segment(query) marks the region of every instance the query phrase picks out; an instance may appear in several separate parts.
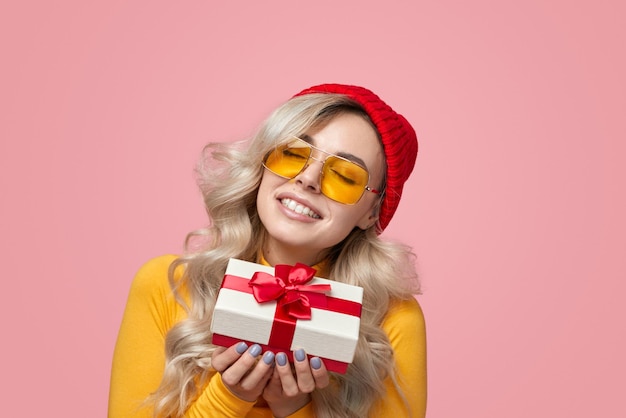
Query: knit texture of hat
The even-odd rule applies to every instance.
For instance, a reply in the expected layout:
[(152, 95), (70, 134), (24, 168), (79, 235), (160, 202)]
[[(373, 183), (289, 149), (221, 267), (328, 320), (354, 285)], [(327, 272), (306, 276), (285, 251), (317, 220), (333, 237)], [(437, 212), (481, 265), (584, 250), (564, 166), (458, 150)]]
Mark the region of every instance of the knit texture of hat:
[(401, 115), (397, 113), (370, 90), (358, 86), (335, 84), (325, 84), (307, 88), (295, 96), (300, 96), (315, 93), (332, 93), (345, 95), (360, 104), (368, 115), (375, 126), (381, 138), (387, 165), (385, 193), (379, 215), (380, 232), (386, 228), (397, 208), (400, 201), (404, 184), (414, 168), (418, 149), (418, 143), (415, 131), (408, 121)]

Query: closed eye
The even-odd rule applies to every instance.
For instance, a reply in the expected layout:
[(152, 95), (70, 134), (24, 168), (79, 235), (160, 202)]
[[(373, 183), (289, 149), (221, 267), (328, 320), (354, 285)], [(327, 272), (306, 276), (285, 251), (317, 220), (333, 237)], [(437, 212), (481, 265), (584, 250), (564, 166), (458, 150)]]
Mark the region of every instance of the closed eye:
[(308, 157), (308, 152), (306, 151), (302, 151), (296, 148), (287, 148), (282, 151), (284, 157), (290, 158), (303, 159), (307, 159)]
[(342, 181), (350, 185), (354, 185), (358, 183), (353, 179), (348, 177), (347, 177), (344, 175), (335, 170), (331, 170), (333, 174), (339, 178)]

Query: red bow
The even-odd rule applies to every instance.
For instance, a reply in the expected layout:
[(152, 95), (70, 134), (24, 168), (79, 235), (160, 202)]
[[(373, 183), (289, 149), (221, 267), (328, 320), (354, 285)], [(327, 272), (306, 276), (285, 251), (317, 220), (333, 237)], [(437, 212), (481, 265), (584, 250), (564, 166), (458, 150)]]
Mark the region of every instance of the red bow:
[(297, 319), (311, 319), (311, 299), (316, 299), (316, 306), (326, 306), (326, 295), (323, 293), (331, 290), (331, 286), (327, 284), (304, 285), (313, 278), (316, 270), (304, 264), (298, 263), (294, 266), (280, 265), (275, 265), (275, 276), (262, 272), (255, 272), (248, 284), (252, 289), (255, 299), (260, 303), (276, 300), (279, 307), (285, 309), (288, 315)]

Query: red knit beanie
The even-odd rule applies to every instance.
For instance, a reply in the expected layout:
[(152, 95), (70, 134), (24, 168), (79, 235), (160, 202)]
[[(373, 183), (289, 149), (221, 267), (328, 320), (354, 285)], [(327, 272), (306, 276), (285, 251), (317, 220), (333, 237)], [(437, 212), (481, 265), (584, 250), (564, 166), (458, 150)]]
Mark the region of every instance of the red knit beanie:
[(361, 105), (376, 127), (382, 140), (387, 165), (385, 193), (379, 216), (380, 232), (386, 228), (396, 210), (400, 200), (404, 184), (413, 170), (417, 156), (418, 146), (416, 134), (413, 128), (403, 116), (397, 113), (370, 90), (358, 86), (335, 84), (323, 84), (306, 89), (295, 96), (299, 96), (314, 93), (335, 93), (347, 96)]

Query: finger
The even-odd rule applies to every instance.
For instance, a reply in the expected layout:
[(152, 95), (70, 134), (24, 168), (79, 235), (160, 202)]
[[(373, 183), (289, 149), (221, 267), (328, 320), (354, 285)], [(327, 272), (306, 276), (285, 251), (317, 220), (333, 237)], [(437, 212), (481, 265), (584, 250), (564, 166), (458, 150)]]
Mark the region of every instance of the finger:
[(279, 378), (283, 393), (287, 396), (290, 397), (297, 395), (299, 391), (297, 382), (294, 376), (286, 354), (284, 353), (278, 353), (275, 359), (276, 367), (275, 365), (276, 372)]
[(330, 381), (330, 376), (322, 360), (318, 357), (314, 357), (310, 359), (311, 371), (314, 379), (316, 388), (320, 389), (325, 387), (329, 385)]
[[(277, 367), (273, 367), (273, 369), (269, 379), (267, 385), (266, 389), (273, 390), (279, 389), (282, 391), (281, 381)], [(275, 363), (276, 365), (276, 360)]]
[(217, 372), (222, 372), (237, 360), (247, 350), (248, 346), (245, 342), (240, 342), (228, 348), (220, 347), (216, 348), (216, 349), (212, 355), (211, 365)]
[[(222, 376), (222, 381), (228, 386), (234, 386), (240, 383), (243, 377), (250, 372), (257, 363), (257, 359), (262, 350), (258, 344), (254, 344), (243, 354), (241, 354), (239, 358), (223, 371), (221, 372)], [(243, 346), (239, 347), (243, 349)]]
[(269, 398), (276, 397), (282, 393), (282, 389), (280, 377), (279, 377), (277, 368), (274, 367), (266, 385), (263, 392), (263, 396), (267, 399)]
[(259, 386), (265, 386), (267, 382), (271, 377), (273, 373), (274, 359), (275, 357), (273, 352), (268, 351), (261, 356), (261, 360), (257, 362), (256, 366), (245, 376), (243, 378), (240, 384), (243, 390), (251, 390)]
[(305, 351), (303, 349), (299, 349), (294, 352), (294, 365), (296, 373), (298, 387), (301, 392), (310, 393), (315, 389), (316, 385)]

